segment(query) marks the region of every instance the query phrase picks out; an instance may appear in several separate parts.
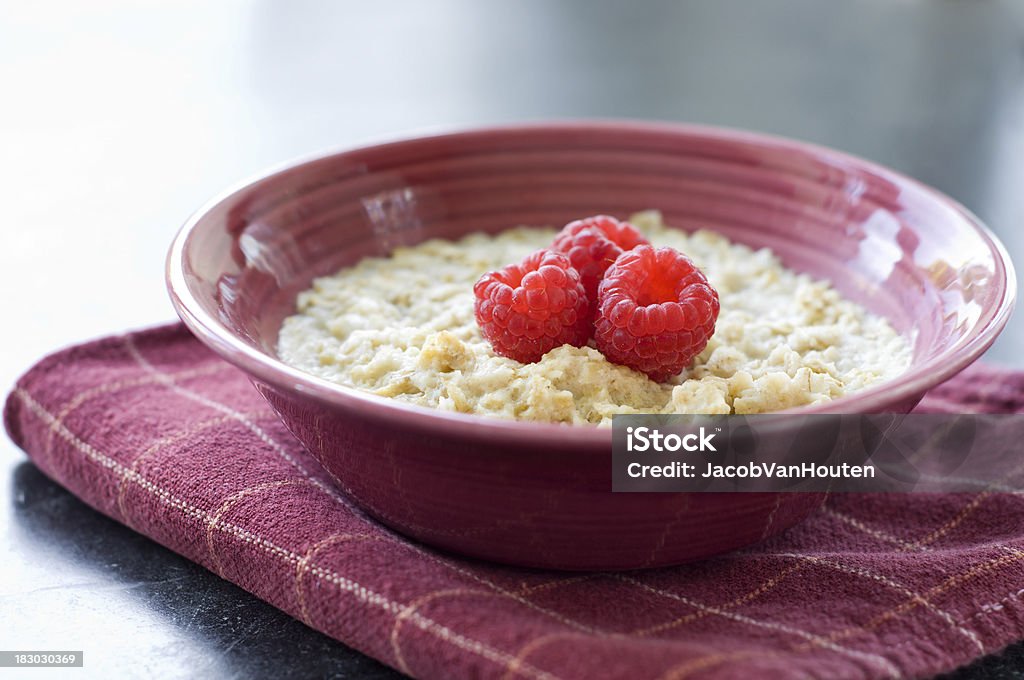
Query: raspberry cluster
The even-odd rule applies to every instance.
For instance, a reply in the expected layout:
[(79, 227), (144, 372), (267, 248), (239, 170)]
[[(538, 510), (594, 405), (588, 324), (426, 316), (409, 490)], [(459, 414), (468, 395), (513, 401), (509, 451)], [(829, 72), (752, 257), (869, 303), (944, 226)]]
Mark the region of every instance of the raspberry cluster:
[(475, 316), (482, 333), (498, 354), (526, 363), (538, 361), (548, 351), (563, 344), (583, 346), (591, 339), (608, 360), (646, 373), (653, 380), (664, 381), (681, 372), (706, 345), (714, 331), (719, 309), (718, 294), (690, 259), (672, 248), (653, 248), (633, 225), (602, 214), (567, 224), (556, 237), (551, 249), (537, 251), (521, 262), (484, 275), (475, 285)]

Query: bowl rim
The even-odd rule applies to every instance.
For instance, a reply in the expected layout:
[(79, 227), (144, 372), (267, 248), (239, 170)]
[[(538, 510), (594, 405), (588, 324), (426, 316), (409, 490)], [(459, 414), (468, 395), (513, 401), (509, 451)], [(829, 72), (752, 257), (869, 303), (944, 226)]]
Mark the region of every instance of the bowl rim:
[(726, 127), (689, 123), (604, 119), (546, 121), (450, 129), (310, 154), (274, 166), (238, 183), (207, 201), (187, 219), (173, 240), (166, 259), (165, 280), (172, 304), (182, 321), (201, 342), (253, 378), (281, 390), (328, 403), (374, 419), (397, 419), (395, 424), (443, 435), (485, 439), (499, 437), (505, 444), (534, 445), (558, 443), (561, 448), (588, 449), (610, 446), (612, 428), (516, 420), (447, 411), (401, 402), (329, 381), (288, 365), (276, 357), (248, 345), (220, 320), (206, 312), (192, 293), (185, 270), (186, 248), (191, 235), (202, 225), (206, 217), (218, 207), (262, 181), (326, 159), (382, 151), (389, 148), (428, 141), (464, 140), (476, 136), (509, 135), (528, 133), (631, 133), (694, 136), (766, 146), (819, 158), (832, 166), (855, 167), (900, 185), (907, 185), (951, 209), (986, 243), (995, 263), (993, 282), (1002, 297), (984, 325), (976, 329), (954, 353), (948, 350), (879, 384), (829, 402), (774, 412), (807, 414), (872, 412), (881, 410), (882, 404), (910, 399), (958, 373), (974, 361), (992, 344), (1011, 316), (1016, 298), (1016, 280), (1013, 264), (1004, 245), (975, 214), (954, 199), (909, 176), (857, 156), (811, 143), (775, 135)]

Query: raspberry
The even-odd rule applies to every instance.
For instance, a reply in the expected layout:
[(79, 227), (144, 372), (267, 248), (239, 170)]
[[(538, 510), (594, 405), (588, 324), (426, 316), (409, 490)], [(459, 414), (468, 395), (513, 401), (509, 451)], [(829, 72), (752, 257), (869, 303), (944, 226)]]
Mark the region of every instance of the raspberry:
[(591, 302), (590, 319), (596, 310), (598, 286), (606, 270), (622, 252), (648, 242), (632, 224), (604, 215), (598, 215), (569, 223), (557, 235), (552, 246), (554, 250), (565, 253), (579, 273), (586, 292)]
[(688, 257), (671, 248), (654, 248), (642, 245), (619, 256), (608, 269), (599, 287), (595, 339), (597, 347), (609, 361), (631, 367), (646, 374), (653, 380), (661, 382), (680, 373), (707, 344), (714, 331), (719, 309), (718, 295), (702, 273)]
[(551, 349), (566, 344), (580, 347), (587, 343), (591, 329), (587, 316), (589, 302), (576, 270), (564, 254), (548, 250), (540, 250), (530, 255), (522, 262), (482, 276), (474, 286), (476, 319), (483, 335), (490, 343), (497, 354), (525, 363), (535, 362)]

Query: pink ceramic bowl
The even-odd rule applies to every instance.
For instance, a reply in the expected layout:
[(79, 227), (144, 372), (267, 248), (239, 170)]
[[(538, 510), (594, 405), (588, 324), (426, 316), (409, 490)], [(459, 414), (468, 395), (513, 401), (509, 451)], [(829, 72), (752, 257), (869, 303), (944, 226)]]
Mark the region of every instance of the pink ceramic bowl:
[(435, 236), (451, 238), (477, 230), (495, 232), (518, 224), (557, 225), (595, 212), (624, 216), (641, 209), (660, 208), (667, 223), (684, 229), (712, 228), (739, 242), (772, 248), (788, 267), (830, 280), (842, 293), (889, 319), (899, 332), (915, 337), (913, 365), (903, 377), (828, 404), (833, 412), (908, 411), (927, 390), (971, 364), (992, 342), (1010, 315), (1014, 297), (1012, 268), (1003, 247), (970, 213), (947, 197), (897, 173), (828, 149), (748, 133), (682, 125), (623, 123), (568, 123), (485, 129), (409, 140), (332, 154), (289, 166), (240, 187), (206, 206), (183, 227), (168, 256), (168, 286), (177, 311), (200, 340), (247, 373), (281, 418), (354, 501), (392, 528), (433, 545), (464, 554), (515, 564), (563, 569), (618, 569), (674, 564), (741, 547), (776, 534), (810, 514), (821, 498), (802, 494), (611, 494), (610, 429), (501, 421), (415, 407), (333, 384), (284, 365), (274, 353), (279, 327), (311, 280), (360, 259)]

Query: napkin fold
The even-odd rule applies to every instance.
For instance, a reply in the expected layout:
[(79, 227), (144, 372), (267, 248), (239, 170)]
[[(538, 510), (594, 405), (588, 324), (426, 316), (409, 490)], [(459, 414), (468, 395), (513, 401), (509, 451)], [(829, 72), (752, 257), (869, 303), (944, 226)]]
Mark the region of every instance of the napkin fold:
[[(458, 558), (410, 541), (369, 519), (338, 492), (238, 370), (221, 361), (177, 324), (94, 341), (61, 351), (42, 360), (17, 382), (3, 414), (9, 435), (43, 472), (96, 509), (209, 569), (321, 631), (408, 674), (428, 678), (700, 678), (779, 677), (885, 678), (926, 676), (954, 668), (1024, 637), (1024, 497), (987, 491), (968, 495), (835, 495), (811, 519), (758, 547), (691, 565), (640, 572), (575, 574), (519, 569)], [(1024, 412), (1024, 374), (977, 365), (929, 393), (919, 408), (928, 412)]]

